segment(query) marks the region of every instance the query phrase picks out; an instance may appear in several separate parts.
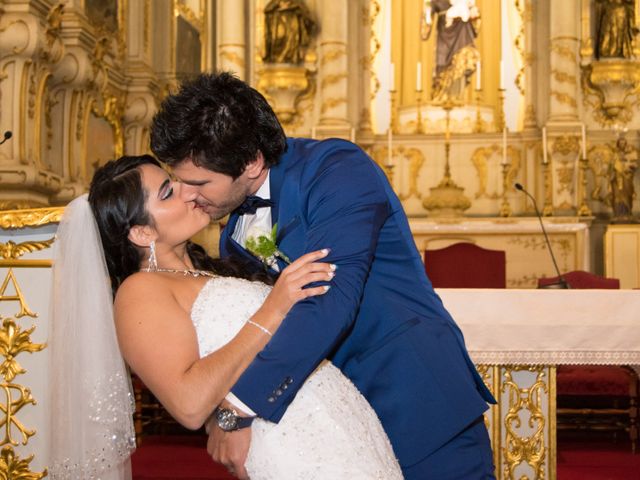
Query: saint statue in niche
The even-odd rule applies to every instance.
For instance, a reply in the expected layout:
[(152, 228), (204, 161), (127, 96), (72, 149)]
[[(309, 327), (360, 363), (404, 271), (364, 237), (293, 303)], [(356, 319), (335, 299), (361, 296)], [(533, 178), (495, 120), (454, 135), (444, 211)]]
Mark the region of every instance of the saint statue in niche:
[(306, 5), (300, 0), (271, 0), (265, 8), (265, 53), (262, 60), (267, 63), (285, 63), (299, 65), (304, 61), (305, 55), (316, 29), (316, 25)]
[(91, 23), (99, 27), (103, 28), (112, 33), (118, 32), (118, 0), (85, 0), (85, 11), (87, 16)]
[(634, 0), (597, 0), (596, 7), (596, 56), (598, 59), (603, 58), (633, 58), (633, 38), (639, 32), (635, 25)]
[(436, 65), (432, 88), (432, 99), (437, 102), (452, 99), (461, 98), (464, 90), (480, 59), (480, 55), (475, 45), (475, 40), (477, 36), (480, 22), (480, 15), (474, 0), (425, 0), (421, 22), (421, 38), (426, 41), (431, 35), (435, 16), (437, 34), (436, 47)]
[(617, 140), (615, 145), (613, 158), (608, 169), (610, 188), (610, 201), (613, 212), (613, 216), (612, 223), (635, 223), (636, 221), (632, 214), (633, 201), (635, 196), (634, 187), (634, 177), (638, 162), (638, 152), (633, 146), (629, 144), (624, 136), (620, 136)]

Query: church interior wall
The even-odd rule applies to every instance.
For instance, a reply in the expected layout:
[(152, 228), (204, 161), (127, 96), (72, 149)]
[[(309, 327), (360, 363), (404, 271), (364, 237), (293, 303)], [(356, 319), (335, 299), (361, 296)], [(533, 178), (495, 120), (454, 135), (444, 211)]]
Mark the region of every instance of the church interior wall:
[[(269, 0), (65, 0), (6, 0), (0, 9), (0, 126), (14, 136), (0, 147), (0, 206), (4, 209), (61, 206), (85, 190), (95, 168), (116, 155), (148, 153), (148, 127), (161, 99), (196, 70), (228, 69), (258, 88), (274, 106), (289, 136), (339, 137), (358, 142), (385, 171), (411, 219), (445, 224), (480, 219), (501, 223), (533, 217), (532, 203), (512, 185), (520, 181), (536, 198), (546, 222), (583, 222), (591, 227), (591, 270), (604, 273), (602, 238), (611, 221), (624, 221), (611, 207), (613, 176), (631, 176), (617, 198), (629, 211), (625, 221), (634, 222), (640, 206), (636, 193), (640, 180), (628, 170), (637, 165), (639, 121), (637, 111), (640, 64), (632, 57), (595, 58), (601, 4), (592, 1), (569, 0), (561, 5), (547, 0), (476, 0), (481, 22), (475, 39), (479, 61), (469, 66), (482, 71), (470, 74), (452, 100), (451, 108), (431, 97), (438, 36), (436, 25), (426, 41), (420, 32), (425, 2), (414, 0), (309, 0), (301, 3), (310, 18), (309, 42), (297, 47), (300, 59), (266, 59), (265, 9)], [(444, 198), (439, 185), (449, 182), (462, 190), (453, 200)], [(627, 139), (623, 151), (615, 145), (618, 137)], [(421, 64), (421, 89), (415, 86)], [(632, 53), (639, 49), (634, 37)]]

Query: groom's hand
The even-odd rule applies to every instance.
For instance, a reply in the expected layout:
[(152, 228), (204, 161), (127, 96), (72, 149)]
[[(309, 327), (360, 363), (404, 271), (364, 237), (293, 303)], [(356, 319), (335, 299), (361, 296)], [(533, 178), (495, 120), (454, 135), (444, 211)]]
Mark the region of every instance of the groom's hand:
[(209, 435), (207, 446), (207, 450), (213, 460), (224, 465), (232, 475), (242, 480), (248, 480), (249, 478), (244, 465), (246, 461), (251, 441), (251, 427), (244, 428), (231, 432), (225, 432), (218, 426), (216, 421), (213, 417), (207, 422), (206, 429)]

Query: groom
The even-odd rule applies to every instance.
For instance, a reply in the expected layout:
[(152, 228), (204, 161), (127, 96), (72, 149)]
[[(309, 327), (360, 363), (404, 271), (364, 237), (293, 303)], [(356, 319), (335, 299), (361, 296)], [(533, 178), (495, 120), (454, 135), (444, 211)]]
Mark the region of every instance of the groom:
[[(224, 405), (230, 407), (210, 430), (209, 453), (242, 479), (246, 476), (243, 465), (250, 443), (250, 428), (233, 429), (234, 416), (257, 416), (278, 423), (301, 385), (323, 359), (328, 358), (350, 378), (375, 409), (389, 437), (406, 479), (494, 479), (491, 449), (482, 414), (494, 400), (468, 357), (461, 332), (430, 285), (401, 205), (383, 173), (360, 148), (350, 142), (334, 139), (319, 141), (286, 137), (272, 109), (259, 92), (227, 73), (201, 75), (164, 100), (151, 129), (151, 146), (158, 158), (170, 165), (183, 184), (184, 200), (192, 200), (215, 220), (232, 213), (220, 239), (221, 256), (237, 255), (257, 264), (258, 260), (244, 249), (248, 231), (276, 226), (278, 248), (292, 260), (309, 251), (330, 247), (329, 261), (339, 266), (329, 293), (295, 304), (272, 340), (238, 380)], [(287, 266), (280, 261), (274, 270)]]

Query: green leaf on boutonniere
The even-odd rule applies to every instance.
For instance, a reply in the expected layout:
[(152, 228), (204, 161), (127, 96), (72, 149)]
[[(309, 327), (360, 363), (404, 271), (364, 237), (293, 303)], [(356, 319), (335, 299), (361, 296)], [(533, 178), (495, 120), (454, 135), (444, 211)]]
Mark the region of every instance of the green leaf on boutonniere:
[(278, 258), (289, 264), (290, 262), (288, 257), (278, 249), (276, 242), (277, 223), (273, 225), (273, 226), (270, 232), (268, 233), (264, 230), (254, 228), (250, 228), (245, 241), (245, 246), (248, 251), (257, 257), (268, 266), (273, 266)]

